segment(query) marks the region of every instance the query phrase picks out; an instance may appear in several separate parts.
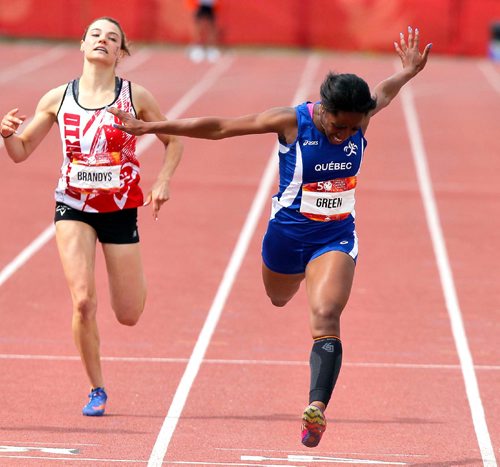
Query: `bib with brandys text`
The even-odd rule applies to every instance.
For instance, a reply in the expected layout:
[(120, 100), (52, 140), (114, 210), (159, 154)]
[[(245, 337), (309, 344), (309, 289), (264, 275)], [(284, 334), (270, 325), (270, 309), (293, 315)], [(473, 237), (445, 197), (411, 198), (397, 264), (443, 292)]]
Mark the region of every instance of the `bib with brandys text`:
[(75, 191), (86, 194), (115, 193), (120, 191), (121, 153), (118, 151), (114, 152), (108, 152), (89, 154), (74, 152), (70, 153), (70, 161), (67, 174), (67, 183), (69, 188)]

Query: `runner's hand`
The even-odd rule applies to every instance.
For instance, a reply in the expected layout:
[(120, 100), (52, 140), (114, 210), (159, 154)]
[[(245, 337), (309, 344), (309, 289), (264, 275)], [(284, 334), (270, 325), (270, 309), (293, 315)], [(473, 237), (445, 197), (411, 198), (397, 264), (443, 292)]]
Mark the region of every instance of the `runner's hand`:
[(152, 203), (153, 212), (152, 212), (154, 220), (158, 220), (159, 211), (163, 204), (170, 198), (169, 187), (168, 182), (157, 181), (153, 186), (152, 190), (148, 194), (144, 203), (144, 207)]
[(113, 124), (113, 127), (130, 134), (138, 136), (144, 134), (145, 130), (143, 127), (143, 122), (135, 118), (131, 114), (119, 109), (114, 107), (111, 107), (106, 110), (119, 119), (123, 123), (119, 124), (117, 123)]
[(414, 76), (425, 67), (432, 44), (427, 44), (422, 53), (420, 53), (419, 46), (419, 31), (417, 27), (414, 31), (410, 25), (408, 28), (408, 37), (406, 42), (404, 33), (400, 33), (400, 43), (394, 42), (394, 47), (400, 58), (404, 69), (409, 69)]
[(3, 138), (7, 138), (11, 136), (16, 133), (20, 125), (26, 120), (27, 116), (17, 116), (18, 110), (20, 109), (15, 108), (8, 112), (2, 119), (0, 126), (0, 132)]

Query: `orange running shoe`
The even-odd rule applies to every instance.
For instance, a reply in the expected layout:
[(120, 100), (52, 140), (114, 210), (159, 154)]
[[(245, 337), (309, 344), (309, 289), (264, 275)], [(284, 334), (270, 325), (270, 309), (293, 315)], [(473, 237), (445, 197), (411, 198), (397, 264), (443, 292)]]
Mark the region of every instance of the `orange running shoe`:
[(326, 429), (326, 419), (321, 409), (313, 405), (308, 405), (305, 409), (302, 416), (302, 444), (308, 447), (316, 447), (320, 441), (323, 433)]

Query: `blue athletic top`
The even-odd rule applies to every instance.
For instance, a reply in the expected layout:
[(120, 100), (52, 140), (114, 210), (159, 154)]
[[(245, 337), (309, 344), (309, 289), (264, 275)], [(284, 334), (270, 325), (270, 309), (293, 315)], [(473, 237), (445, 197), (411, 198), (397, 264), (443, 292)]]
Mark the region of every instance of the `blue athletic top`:
[(313, 103), (306, 102), (296, 107), (298, 130), (297, 138), (291, 145), (279, 144), (279, 192), (272, 197), (272, 205), (271, 222), (281, 224), (289, 236), (301, 240), (322, 242), (325, 235), (351, 227), (354, 231), (354, 209), (355, 199), (354, 195), (363, 155), (367, 142), (360, 130), (340, 145), (331, 144), (328, 139), (315, 125), (312, 118)]

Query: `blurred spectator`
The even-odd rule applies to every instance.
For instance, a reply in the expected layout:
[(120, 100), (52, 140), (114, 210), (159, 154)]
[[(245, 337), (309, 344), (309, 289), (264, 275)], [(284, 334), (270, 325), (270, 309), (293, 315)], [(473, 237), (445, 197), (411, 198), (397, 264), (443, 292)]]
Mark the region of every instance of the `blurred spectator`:
[(496, 61), (500, 61), (500, 21), (495, 21), (491, 27), (491, 37), (489, 47), (489, 57)]
[(218, 47), (218, 32), (216, 14), (217, 14), (218, 0), (188, 0), (189, 7), (193, 12), (193, 19), (194, 23), (193, 34), (193, 43), (188, 51), (189, 57), (193, 62), (199, 63), (205, 59), (211, 62), (217, 61), (220, 56), (220, 51)]

